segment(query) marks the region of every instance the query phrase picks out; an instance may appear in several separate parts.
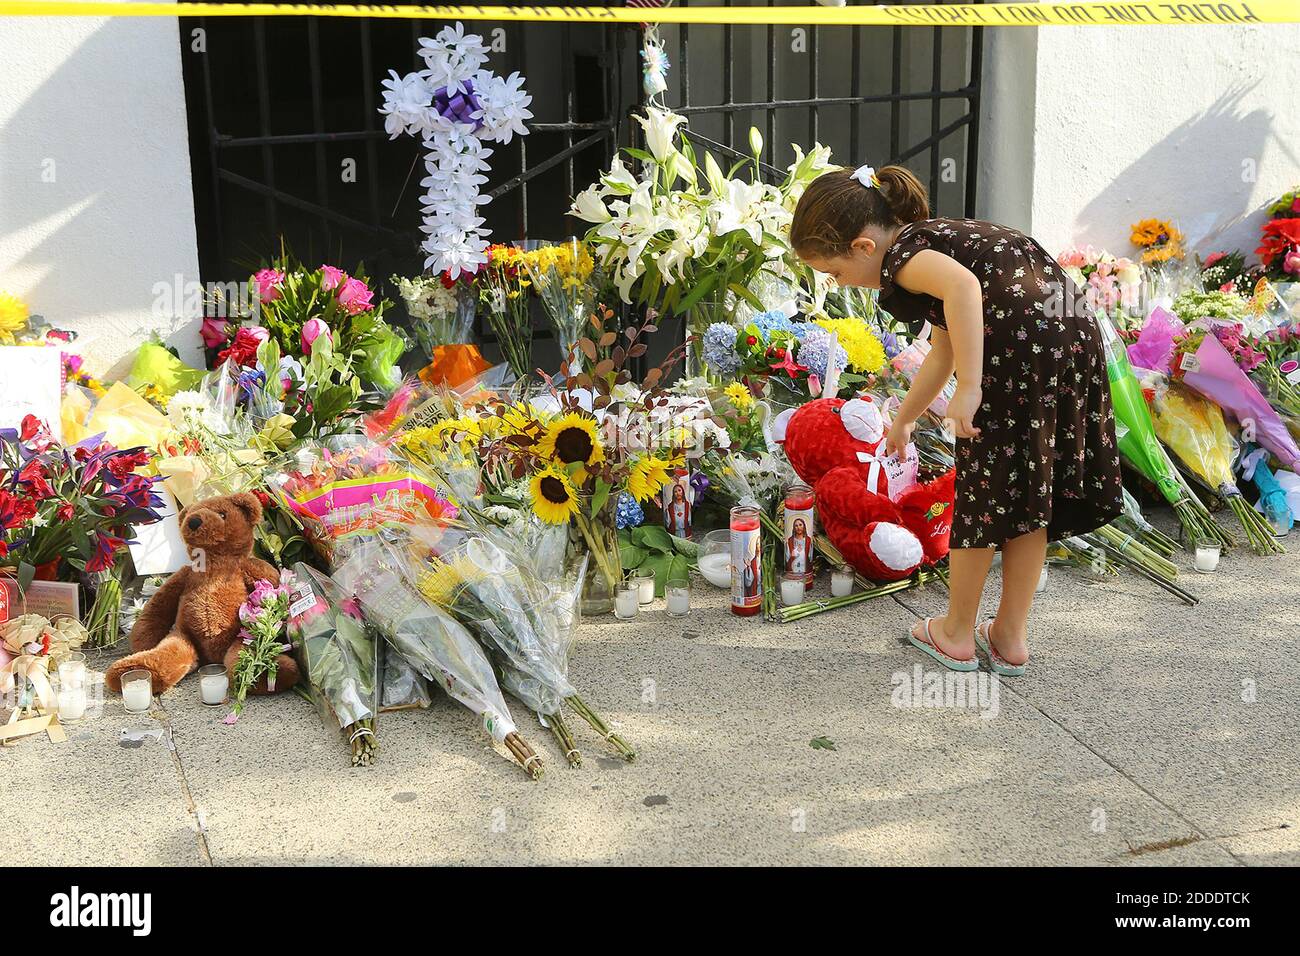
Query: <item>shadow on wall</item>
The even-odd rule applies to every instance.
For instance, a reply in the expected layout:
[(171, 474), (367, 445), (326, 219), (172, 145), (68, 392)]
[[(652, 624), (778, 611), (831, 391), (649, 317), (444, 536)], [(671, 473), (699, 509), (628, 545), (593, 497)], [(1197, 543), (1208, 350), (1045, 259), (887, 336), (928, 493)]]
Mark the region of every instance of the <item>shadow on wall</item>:
[(159, 295), (157, 285), (171, 286), (198, 279), (188, 144), (176, 21), (41, 19), (4, 25), (0, 56), (7, 74), (0, 92), (0, 210), (0, 282), (21, 292), (35, 311), (55, 325), (66, 324), (80, 333), (79, 350), (99, 358), (94, 370), (101, 373), (135, 343), (155, 330), (185, 351), (196, 346), (197, 336), (180, 290)]
[(1215, 250), (1238, 248), (1250, 254), (1256, 246), (1264, 208), (1274, 196), (1257, 194), (1264, 153), (1271, 148), (1281, 153), (1281, 164), (1295, 170), (1300, 164), (1294, 147), (1274, 132), (1274, 113), (1262, 107), (1247, 108), (1243, 105), (1261, 79), (1226, 92), (1204, 111), (1179, 125), (1120, 173), (1078, 212), (1074, 230), (1080, 244), (1091, 242), (1120, 255), (1133, 253), (1127, 237), (1127, 225), (1147, 217), (1170, 218), (1185, 235), (1188, 250), (1204, 253)]

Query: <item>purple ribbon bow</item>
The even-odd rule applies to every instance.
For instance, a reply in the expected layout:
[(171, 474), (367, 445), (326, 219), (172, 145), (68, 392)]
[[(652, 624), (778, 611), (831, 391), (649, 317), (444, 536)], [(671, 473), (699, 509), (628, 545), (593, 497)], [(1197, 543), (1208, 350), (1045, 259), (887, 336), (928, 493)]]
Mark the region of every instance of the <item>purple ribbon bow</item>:
[(460, 124), (473, 125), (476, 130), (481, 128), (483, 123), (481, 118), (475, 119), (472, 114), (483, 109), (474, 92), (472, 80), (464, 80), (464, 92), (449, 94), (449, 88), (445, 87), (434, 93), (431, 107), (445, 118)]

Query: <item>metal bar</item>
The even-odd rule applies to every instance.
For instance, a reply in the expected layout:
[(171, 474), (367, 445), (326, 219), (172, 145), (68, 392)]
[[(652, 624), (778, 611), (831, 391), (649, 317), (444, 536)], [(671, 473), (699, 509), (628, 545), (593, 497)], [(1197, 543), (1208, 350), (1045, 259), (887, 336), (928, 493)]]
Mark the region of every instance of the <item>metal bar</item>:
[[(563, 38), (561, 46), (561, 54), (564, 79), (565, 117), (566, 123), (572, 123), (575, 118), (575, 73), (572, 43), (572, 24), (566, 23), (563, 27)], [(565, 175), (566, 195), (571, 196), (575, 195), (575, 173), (572, 152), (565, 166)], [(564, 136), (566, 149), (571, 150), (573, 145), (573, 132), (566, 132)]]
[[(942, 90), (942, 72), (943, 28), (935, 27), (932, 31), (932, 93), (936, 94)], [(930, 161), (929, 193), (931, 204), (937, 208), (940, 179), (940, 164), (939, 145), (936, 140), (931, 148)], [(941, 119), (941, 99), (936, 95), (930, 103), (931, 117), (931, 139), (937, 140)]]
[(818, 51), (819, 29), (815, 24), (811, 29), (809, 51), (809, 97), (814, 101), (809, 110), (809, 146), (819, 141), (819, 99)]
[[(319, 18), (312, 17), (307, 20), (309, 64), (311, 87), (312, 118), (314, 131), (319, 134), (324, 132), (324, 117), (321, 90), (321, 70), (319, 28)], [(316, 171), (318, 203), (323, 207), (327, 207), (329, 203), (325, 148), (324, 143), (318, 139), (314, 147), (314, 155)], [(329, 229), (326, 225), (325, 248), (328, 252), (331, 244)]]
[(901, 142), (901, 105), (903, 100), (902, 83), (902, 27), (894, 27), (892, 36), (891, 93), (887, 100), (891, 104), (890, 125), (890, 156), (898, 156)]
[[(218, 176), (219, 162), (217, 119), (215, 114), (210, 61), (210, 54), (206, 49), (201, 59), (207, 133), (213, 210), (212, 225), (216, 254), (215, 266), (224, 272), (225, 264), (220, 181)], [(199, 25), (207, 36), (207, 18), (199, 18)]]
[(690, 74), (689, 51), (689, 24), (681, 24), (679, 28), (680, 73), (681, 77), (680, 89), (681, 93), (681, 107), (690, 107)]
[(980, 92), (982, 81), (982, 51), (983, 27), (976, 27), (971, 32), (970, 84), (972, 91), (969, 101), (969, 109), (973, 119), (967, 132), (966, 162), (964, 172), (965, 179), (964, 216), (975, 217), (976, 211), (978, 176), (979, 116), (981, 107)]
[[(723, 101), (729, 104), (734, 102), (734, 64), (733, 25), (724, 25), (724, 48), (722, 65), (723, 75)], [(724, 114), (724, 134), (726, 143), (734, 145), (735, 139), (735, 113), (727, 110)], [(732, 7), (732, 0), (725, 0), (725, 6)]]
[[(519, 192), (520, 215), (519, 220), (519, 238), (523, 239), (529, 237), (529, 212), (527, 180), (521, 180)], [(523, 25), (516, 22), (515, 41), (515, 49), (518, 61), (518, 69), (523, 75), (527, 76), (527, 45), (524, 40)], [(519, 149), (519, 161), (521, 170), (528, 171), (527, 144), (527, 137), (518, 137)]]
[[(775, 26), (770, 23), (767, 27), (767, 48), (768, 55), (766, 84), (767, 98), (770, 103), (776, 100), (776, 78), (777, 62), (775, 42)], [(776, 110), (770, 106), (765, 111), (766, 142), (775, 144), (776, 138)], [(767, 6), (775, 6), (774, 0), (767, 0)]]
[(300, 198), (276, 188), (247, 178), (227, 170), (221, 170), (219, 174), (223, 180), (289, 206), (363, 232), (410, 241), (409, 233), (390, 229), (382, 226), (374, 226)]
[(941, 90), (937, 94), (931, 90), (902, 94), (896, 97), (888, 94), (850, 97), (822, 97), (815, 100), (808, 98), (800, 99), (722, 104), (684, 108), (675, 108), (674, 112), (687, 115), (711, 112), (805, 108), (815, 105), (829, 106), (864, 105), (871, 103), (892, 103), (898, 101), (929, 100), (937, 97), (941, 99), (969, 99), (971, 92), (969, 86), (951, 90)]
[[(363, 19), (359, 23), (361, 52), (361, 85), (363, 100), (364, 119), (368, 133), (375, 133), (377, 111), (375, 103), (372, 34), (369, 20)], [(379, 193), (378, 154), (376, 137), (372, 136), (366, 139), (366, 175), (372, 223), (378, 226), (381, 216)]]
[[(687, 137), (721, 153), (739, 159), (751, 160), (750, 155), (732, 146), (718, 142), (693, 130), (683, 128), (681, 132)], [(779, 181), (786, 173), (766, 163), (760, 163), (759, 167), (761, 172), (771, 178)]]
[[(264, 136), (270, 135), (269, 118), (270, 110), (266, 52), (265, 19), (257, 16), (254, 21), (255, 53), (258, 91), (259, 131)], [(263, 176), (267, 183), (274, 187), (274, 155), (268, 144), (262, 148)], [(268, 227), (272, 233), (278, 232), (278, 220), (275, 199), (272, 195), (267, 195), (265, 206)]]
[[(861, 89), (861, 28), (856, 26), (851, 28), (851, 67), (850, 90), (851, 94), (855, 94)], [(860, 144), (861, 106), (855, 105), (850, 108), (850, 166), (861, 162)]]
[(597, 132), (545, 160), (530, 167), (525, 165), (522, 172), (494, 189), (488, 194), (491, 199), (495, 199), (526, 183), (574, 155), (589, 147), (606, 139), (608, 134), (604, 132)]
[(915, 144), (897, 156), (891, 157), (890, 162), (894, 164), (902, 163), (911, 158), (938, 144), (944, 138), (963, 126), (975, 122), (976, 118), (974, 114), (968, 112), (951, 123), (946, 125), (926, 139)]

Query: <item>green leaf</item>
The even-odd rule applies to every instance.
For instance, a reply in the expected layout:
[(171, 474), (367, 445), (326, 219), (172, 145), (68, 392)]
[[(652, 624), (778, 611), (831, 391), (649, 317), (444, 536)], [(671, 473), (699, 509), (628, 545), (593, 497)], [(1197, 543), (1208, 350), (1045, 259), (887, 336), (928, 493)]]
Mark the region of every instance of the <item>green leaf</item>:
[(728, 288), (738, 296), (744, 299), (759, 312), (765, 311), (765, 307), (761, 300), (751, 291), (746, 287), (737, 283), (732, 283)]
[(630, 541), (626, 542), (620, 539), (619, 545), (620, 563), (624, 571), (641, 567), (650, 553), (632, 544)]
[(835, 751), (837, 748), (834, 742), (825, 736), (820, 736), (812, 739), (810, 742), (811, 747), (816, 750), (828, 750)]
[(669, 563), (666, 578), (666, 579), (688, 578), (692, 560), (681, 554), (677, 554), (672, 557)]
[(639, 567), (643, 569), (652, 569), (655, 575), (656, 596), (662, 596), (669, 566), (673, 560), (671, 555), (663, 553), (649, 554)]
[(35, 566), (23, 560), (19, 565), (17, 579), (18, 588), (20, 592), (24, 594), (34, 579), (35, 571)]
[(595, 482), (591, 505), (591, 515), (598, 515), (604, 507), (608, 499), (612, 487), (609, 483), (602, 479), (597, 478)]
[(716, 273), (704, 277), (677, 305), (677, 313), (681, 314), (687, 312), (706, 295), (713, 291), (713, 287), (716, 281)]
[(632, 531), (632, 541), (639, 547), (646, 548), (666, 554), (674, 553), (673, 537), (666, 529), (659, 525), (651, 524), (639, 526)]

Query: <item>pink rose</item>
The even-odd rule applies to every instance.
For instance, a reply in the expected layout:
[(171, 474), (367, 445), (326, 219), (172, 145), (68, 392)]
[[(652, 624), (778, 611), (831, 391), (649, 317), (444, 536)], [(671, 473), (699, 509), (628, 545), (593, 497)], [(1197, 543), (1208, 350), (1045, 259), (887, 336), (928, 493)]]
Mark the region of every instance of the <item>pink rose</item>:
[(1284, 271), (1294, 274), (1300, 274), (1300, 251), (1292, 250), (1285, 258), (1283, 264)]
[(320, 270), (323, 275), (322, 284), (322, 290), (331, 291), (339, 287), (347, 277), (346, 273), (336, 267), (325, 265), (321, 265)]
[(343, 283), (338, 292), (338, 301), (341, 307), (351, 315), (356, 315), (362, 312), (370, 311), (373, 307), (371, 302), (373, 293), (362, 280), (354, 278), (348, 278)]
[(228, 340), (228, 319), (208, 317), (203, 319), (200, 330), (200, 335), (205, 348), (216, 348), (225, 344)]
[(285, 279), (285, 274), (281, 271), (270, 269), (264, 269), (254, 274), (253, 280), (257, 288), (257, 297), (259, 301), (266, 302), (274, 301), (280, 297), (279, 290)]
[(1291, 209), (1293, 212), (1300, 213), (1300, 195), (1297, 195), (1293, 200), (1291, 205)]
[(1203, 268), (1207, 269), (1211, 267), (1216, 263), (1225, 257), (1226, 253), (1222, 252), (1213, 252), (1206, 257)]
[(301, 337), (301, 344), (304, 354), (310, 354), (314, 342), (322, 335), (330, 338), (330, 329), (323, 319), (316, 317), (307, 321), (302, 328)]

